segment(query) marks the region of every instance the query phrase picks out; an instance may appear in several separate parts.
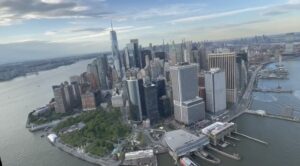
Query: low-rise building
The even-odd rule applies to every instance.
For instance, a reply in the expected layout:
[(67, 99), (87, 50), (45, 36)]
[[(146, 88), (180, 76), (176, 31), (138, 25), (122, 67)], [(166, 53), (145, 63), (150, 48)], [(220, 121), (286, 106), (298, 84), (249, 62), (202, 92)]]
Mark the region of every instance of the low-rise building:
[(129, 152), (125, 154), (125, 159), (122, 165), (126, 165), (145, 166), (157, 166), (157, 160), (155, 155), (152, 149), (148, 150), (144, 150), (132, 152)]
[(227, 123), (228, 122), (216, 122), (202, 129), (201, 132), (209, 137), (210, 141), (210, 143), (216, 146), (220, 141), (224, 141), (224, 137), (226, 136), (230, 136), (233, 131), (234, 133), (237, 129), (237, 127), (235, 123), (231, 122)]
[(209, 144), (209, 140), (207, 136), (202, 134), (198, 136), (195, 135), (188, 132), (184, 130), (180, 129), (181, 130), (176, 130), (165, 133), (163, 142), (168, 147), (170, 155), (176, 160), (180, 157), (199, 150), (203, 149), (203, 147)]

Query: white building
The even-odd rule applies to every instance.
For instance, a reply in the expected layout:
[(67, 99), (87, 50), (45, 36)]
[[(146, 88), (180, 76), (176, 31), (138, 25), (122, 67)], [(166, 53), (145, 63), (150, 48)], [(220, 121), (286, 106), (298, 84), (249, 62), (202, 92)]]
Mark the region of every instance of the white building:
[(211, 71), (205, 72), (205, 79), (206, 99), (206, 110), (211, 113), (213, 114), (217, 114), (220, 112), (224, 111), (226, 108), (226, 89), (225, 76), (225, 72), (221, 70), (218, 68), (211, 68), (210, 70)]
[(205, 105), (202, 98), (198, 97), (198, 81), (197, 77), (198, 65), (196, 64), (178, 64), (170, 67), (171, 78), (172, 82), (172, 87), (174, 107), (174, 115), (176, 120), (182, 123), (186, 124), (190, 124), (204, 119), (205, 117)]

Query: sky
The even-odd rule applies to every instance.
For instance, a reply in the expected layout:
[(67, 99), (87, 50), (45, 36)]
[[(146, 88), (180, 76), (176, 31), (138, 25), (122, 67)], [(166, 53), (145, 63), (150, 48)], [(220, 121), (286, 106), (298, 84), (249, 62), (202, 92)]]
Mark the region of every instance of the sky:
[(36, 59), (75, 55), (89, 53), (102, 52), (111, 50), (111, 44), (109, 34), (112, 19), (114, 31), (116, 30), (118, 37), (120, 49), (123, 49), (125, 45), (131, 39), (138, 38), (140, 43), (144, 46), (148, 46), (149, 43), (160, 44), (164, 41), (169, 43), (173, 40), (178, 42), (183, 39), (196, 41), (209, 40), (218, 40), (268, 34), (273, 34), (300, 31), (300, 0), (182, 0), (0, 0), (0, 64), (9, 62)]

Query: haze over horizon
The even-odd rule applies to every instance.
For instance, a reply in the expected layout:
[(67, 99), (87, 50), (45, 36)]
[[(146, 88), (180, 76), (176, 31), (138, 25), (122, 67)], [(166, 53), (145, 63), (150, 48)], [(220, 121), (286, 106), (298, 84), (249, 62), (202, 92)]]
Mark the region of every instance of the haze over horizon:
[(0, 0), (0, 34), (2, 37), (0, 41), (0, 48), (1, 52), (0, 64), (10, 62), (25, 60), (51, 58), (55, 57), (107, 51), (111, 50), (111, 46), (109, 34), (110, 26), (110, 21), (113, 20), (114, 28), (117, 32), (121, 50), (131, 38), (138, 38), (141, 44), (145, 46), (151, 43), (158, 44), (162, 43), (163, 38), (167, 43), (172, 40), (179, 41), (183, 39), (198, 41), (205, 40), (215, 40), (235, 38), (258, 35), (294, 32), (298, 32), (300, 28), (299, 15), (300, 17), (300, 0), (268, 0), (262, 1), (258, 0), (248, 1), (244, 0), (231, 2), (218, 0), (157, 0), (149, 1), (127, 0), (22, 0)]

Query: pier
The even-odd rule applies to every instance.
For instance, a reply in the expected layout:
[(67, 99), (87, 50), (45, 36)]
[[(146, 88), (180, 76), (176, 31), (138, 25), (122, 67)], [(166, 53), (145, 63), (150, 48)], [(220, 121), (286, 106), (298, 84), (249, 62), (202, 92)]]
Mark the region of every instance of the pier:
[(255, 115), (266, 117), (276, 119), (289, 121), (293, 122), (300, 123), (300, 120), (292, 117), (283, 116), (281, 115), (277, 115), (265, 113), (263, 114), (257, 111), (249, 110), (245, 111), (244, 113)]
[(227, 138), (237, 141), (242, 141), (240, 139), (230, 136), (224, 136)]
[(194, 155), (210, 163), (215, 164), (216, 164), (216, 165), (221, 163), (221, 160), (213, 155), (208, 153), (209, 152), (200, 151), (202, 152), (196, 151), (198, 152), (194, 152)]
[(234, 134), (247, 138), (256, 142), (261, 143), (267, 145), (268, 145), (268, 143), (264, 141), (258, 139), (244, 134), (236, 132), (233, 132)]
[(261, 88), (257, 88), (253, 89), (254, 92), (258, 92), (269, 93), (293, 93), (293, 90), (290, 90), (279, 88), (263, 89)]
[(240, 160), (241, 159), (239, 154), (230, 154), (217, 149), (217, 148), (212, 147), (211, 145), (208, 145), (206, 146), (208, 149), (220, 154), (221, 155), (222, 155), (231, 159), (238, 160)]

